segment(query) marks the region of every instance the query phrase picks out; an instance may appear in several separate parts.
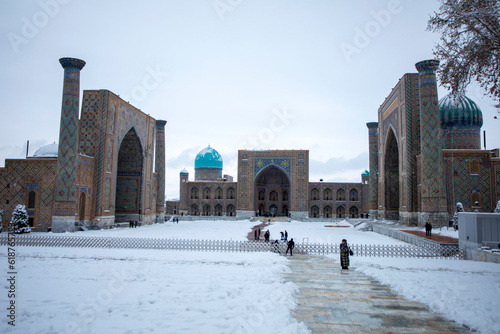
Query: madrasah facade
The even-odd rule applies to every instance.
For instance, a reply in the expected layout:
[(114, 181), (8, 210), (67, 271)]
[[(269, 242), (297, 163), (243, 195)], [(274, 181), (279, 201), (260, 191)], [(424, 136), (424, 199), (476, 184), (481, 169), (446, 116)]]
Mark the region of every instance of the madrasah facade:
[(180, 200), (167, 201), (167, 214), (203, 216), (234, 216), (244, 218), (265, 215), (288, 216), (295, 219), (318, 218), (364, 218), (397, 220), (410, 225), (424, 225), (428, 222), (436, 226), (446, 225), (453, 216), (457, 202), (461, 202), (466, 211), (492, 212), (500, 196), (500, 161), (498, 149), (481, 150), (481, 127), (483, 123), (482, 112), (472, 100), (465, 96), (454, 98), (448, 96), (438, 99), (436, 72), (439, 64), (438, 60), (425, 60), (415, 64), (418, 73), (404, 74), (378, 109), (378, 122), (368, 122), (369, 170), (362, 173), (360, 183), (309, 182), (309, 150), (238, 151), (238, 181), (222, 173), (223, 165), (222, 157), (215, 149), (208, 147), (202, 150), (195, 159), (195, 179), (191, 182), (185, 169), (180, 172)]
[(29, 217), (29, 223), (34, 231), (70, 232), (82, 226), (89, 228), (107, 228), (132, 220), (147, 224), (164, 221), (165, 214), (189, 216), (224, 216), (244, 219), (255, 216), (269, 215), (290, 217), (295, 219), (356, 218), (394, 219), (412, 225), (422, 225), (429, 222), (435, 225), (445, 225), (453, 214), (456, 202), (461, 202), (466, 211), (492, 212), (500, 196), (500, 165), (499, 150), (481, 150), (482, 113), (474, 102), (466, 97), (438, 99), (436, 77), (438, 63), (435, 59), (416, 63), (417, 73), (404, 74), (378, 109), (378, 122), (368, 122), (369, 170), (361, 173), (361, 182), (309, 182), (309, 150), (238, 150), (238, 177), (236, 182), (230, 175), (223, 175), (223, 159), (211, 146), (204, 149), (196, 156), (194, 181), (190, 181), (186, 170), (180, 172), (179, 200), (165, 202), (165, 121), (154, 119), (108, 90), (84, 90), (80, 109), (80, 73), (86, 62), (73, 58), (60, 58), (64, 71), (64, 80), (59, 143), (45, 146), (26, 159), (5, 159), (5, 167), (0, 168), (0, 209), (4, 211), (3, 224), (7, 224), (16, 205), (25, 204)]

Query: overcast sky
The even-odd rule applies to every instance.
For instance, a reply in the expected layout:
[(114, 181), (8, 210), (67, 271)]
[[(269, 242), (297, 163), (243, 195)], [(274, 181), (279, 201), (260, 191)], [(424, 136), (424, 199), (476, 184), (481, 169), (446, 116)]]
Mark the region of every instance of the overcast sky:
[[(376, 121), (378, 108), (404, 73), (416, 73), (414, 63), (433, 57), (432, 50), (439, 36), (425, 30), (429, 15), (439, 7), (435, 0), (363, 1), (309, 0), (189, 0), (137, 1), (45, 0), (35, 1), (1, 0), (0, 5), (0, 26), (2, 38), (0, 42), (0, 105), (1, 119), (0, 142), (0, 166), (4, 166), (4, 159), (25, 157), (26, 141), (30, 140), (30, 155), (43, 145), (58, 141), (63, 79), (63, 70), (58, 61), (62, 57), (76, 57), (88, 62), (81, 73), (81, 89), (109, 89), (154, 118), (166, 120), (167, 179), (166, 194), (168, 199), (178, 198), (179, 172), (185, 167), (194, 180), (194, 159), (197, 153), (209, 144), (221, 154), (224, 160), (224, 173), (237, 177), (237, 149), (306, 149), (310, 151), (310, 180), (360, 182), (362, 172), (368, 168), (368, 137), (367, 122)], [(477, 85), (470, 87), (468, 94), (482, 108), (488, 149), (500, 147), (499, 121), (492, 119), (496, 112), (491, 99), (485, 97)], [(446, 90), (439, 88), (440, 97), (445, 96)]]

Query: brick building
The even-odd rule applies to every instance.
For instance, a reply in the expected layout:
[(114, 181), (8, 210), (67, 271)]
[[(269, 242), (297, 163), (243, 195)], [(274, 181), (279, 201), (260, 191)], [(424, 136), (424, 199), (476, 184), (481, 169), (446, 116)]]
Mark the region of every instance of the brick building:
[(72, 58), (61, 58), (60, 62), (64, 70), (64, 79), (59, 144), (51, 144), (38, 150), (33, 156), (25, 159), (6, 159), (4, 168), (0, 168), (0, 207), (4, 212), (3, 223), (8, 224), (13, 210), (19, 203), (26, 206), (31, 227), (36, 231), (46, 231), (50, 228), (55, 232), (73, 231), (79, 226), (106, 228), (118, 222), (133, 220), (146, 224), (164, 220), (165, 154), (164, 133), (165, 121), (157, 120), (139, 110), (108, 90), (83, 90), (81, 114), (79, 118), (80, 92), (80, 71), (85, 65), (84, 61)]
[(464, 96), (456, 98), (446, 97), (438, 100), (436, 77), (436, 71), (440, 62), (436, 60), (427, 60), (416, 63), (417, 73), (408, 73), (403, 76), (389, 94), (378, 110), (378, 122), (366, 123), (369, 130), (370, 187), (370, 215), (382, 219), (398, 219), (404, 223), (415, 225), (423, 225), (427, 222), (440, 226), (447, 224), (454, 212), (457, 202), (461, 202), (466, 211), (492, 212), (500, 196), (500, 165), (499, 150), (481, 150), (481, 127), (483, 123), (481, 111), (472, 100)]
[(368, 172), (363, 173), (361, 183), (333, 183), (325, 182), (313, 183), (309, 182), (309, 151), (305, 150), (238, 150), (238, 179), (235, 183), (230, 175), (222, 175), (223, 160), (219, 153), (209, 146), (201, 151), (195, 158), (195, 181), (189, 181), (189, 175), (186, 170), (180, 171), (180, 198), (176, 201), (166, 201), (166, 214), (214, 216), (236, 216), (240, 218), (269, 215), (292, 217), (298, 219), (310, 217), (315, 218), (366, 217), (369, 209), (368, 196)]

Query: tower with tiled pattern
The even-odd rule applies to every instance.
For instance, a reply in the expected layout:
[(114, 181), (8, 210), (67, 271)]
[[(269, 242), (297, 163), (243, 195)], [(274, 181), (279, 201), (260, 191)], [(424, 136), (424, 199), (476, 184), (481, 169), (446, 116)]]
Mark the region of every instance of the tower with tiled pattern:
[(369, 132), (369, 169), (369, 208), (370, 216), (375, 218), (377, 214), (378, 208), (378, 142), (378, 122), (370, 122), (366, 124), (368, 128)]
[(415, 64), (416, 68), (419, 73), (420, 124), (420, 176), (421, 184), (420, 182), (421, 213), (419, 219), (419, 224), (421, 225), (427, 222), (440, 226), (445, 224), (448, 219), (446, 195), (444, 167), (440, 134), (440, 116), (438, 102), (438, 96), (436, 78), (436, 71), (439, 65), (439, 61), (431, 59), (422, 61)]
[(73, 231), (74, 227), (78, 196), (77, 189), (77, 159), (79, 142), (78, 141), (79, 100), (80, 82), (80, 71), (86, 64), (83, 60), (72, 58), (62, 58), (59, 60), (64, 70), (64, 79), (62, 103), (58, 153), (58, 158), (54, 197), (54, 211), (52, 219), (52, 230), (58, 232)]
[(157, 174), (157, 189), (156, 212), (156, 222), (160, 223), (164, 222), (165, 208), (165, 126), (167, 122), (163, 120), (156, 120), (155, 126), (156, 134), (155, 161), (155, 171)]

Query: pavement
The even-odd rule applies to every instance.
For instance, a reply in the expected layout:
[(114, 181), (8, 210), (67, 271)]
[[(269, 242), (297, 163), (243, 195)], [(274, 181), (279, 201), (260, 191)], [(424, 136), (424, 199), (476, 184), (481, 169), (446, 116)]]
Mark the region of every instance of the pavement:
[(289, 265), (291, 272), (287, 274), (285, 280), (292, 282), (300, 289), (298, 297), (298, 305), (294, 312), (294, 317), (297, 321), (302, 322), (314, 333), (421, 333), (431, 334), (471, 333), (468, 329), (446, 319), (430, 310), (426, 305), (416, 302), (409, 301), (399, 296), (388, 287), (351, 267), (349, 270), (342, 270), (339, 264), (334, 262), (330, 257), (300, 255), (289, 257)]

